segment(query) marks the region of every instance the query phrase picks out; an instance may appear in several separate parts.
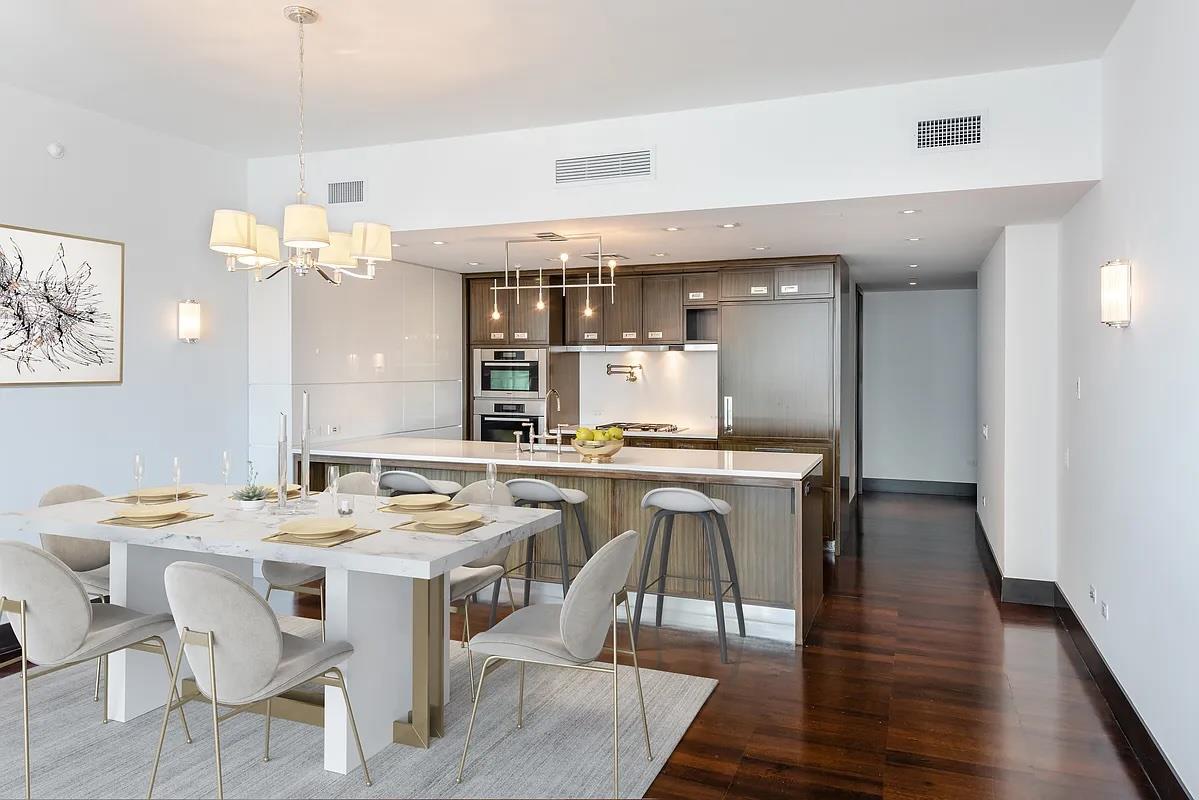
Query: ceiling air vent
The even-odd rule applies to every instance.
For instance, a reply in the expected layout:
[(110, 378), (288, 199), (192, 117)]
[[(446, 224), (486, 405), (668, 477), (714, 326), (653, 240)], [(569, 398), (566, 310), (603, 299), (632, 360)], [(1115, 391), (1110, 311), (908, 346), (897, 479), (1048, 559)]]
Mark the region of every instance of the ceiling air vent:
[(536, 238), (543, 241), (567, 241), (566, 237), (553, 232), (540, 232), (535, 234)]
[(918, 121), (916, 128), (916, 140), (918, 149), (969, 146), (982, 144), (982, 114), (960, 116)]
[(555, 183), (564, 184), (588, 181), (653, 176), (652, 152), (647, 150), (559, 159), (555, 163)]
[(333, 204), (362, 202), (364, 198), (364, 180), (348, 181), (328, 184), (328, 203)]

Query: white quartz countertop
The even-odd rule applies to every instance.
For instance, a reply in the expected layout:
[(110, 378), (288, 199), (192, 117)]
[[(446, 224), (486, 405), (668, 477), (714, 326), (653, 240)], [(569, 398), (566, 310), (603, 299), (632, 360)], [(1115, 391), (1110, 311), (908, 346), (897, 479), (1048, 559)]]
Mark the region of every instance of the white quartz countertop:
[[(634, 438), (686, 439), (696, 439), (715, 440), (719, 438), (716, 430), (708, 430), (684, 428), (674, 432), (658, 431), (624, 431), (625, 437)], [(578, 426), (574, 425), (562, 425), (562, 433), (574, 434)]]
[(560, 455), (551, 446), (531, 454), (517, 451), (515, 444), (457, 440), (411, 438), (400, 436), (383, 436), (312, 446), (312, 456), (437, 462), (453, 465), (495, 463), (500, 466), (544, 465), (548, 467), (585, 471), (590, 473), (625, 472), (713, 477), (761, 478), (799, 481), (821, 467), (822, 457), (817, 454), (623, 447), (610, 463), (586, 463), (571, 447), (564, 445)]
[[(394, 531), (392, 527), (411, 520), (411, 515), (373, 510), (374, 497), (356, 496), (354, 520), (357, 527), (380, 529), (376, 534), (330, 548), (262, 541), (276, 532), (281, 521), (300, 517), (277, 517), (268, 509), (252, 512), (239, 510), (229, 496), (231, 487), (192, 484), (193, 489), (208, 496), (187, 501), (191, 512), (212, 512), (213, 516), (155, 529), (134, 528), (100, 523), (124, 507), (100, 498), (0, 514), (0, 540), (18, 532), (28, 535), (49, 533), (103, 541), (118, 542), (193, 552), (262, 559), (400, 576), (428, 579), (560, 524), (560, 511), (508, 506), (469, 506), (493, 522), (460, 535)], [(327, 495), (318, 495), (317, 516), (332, 516), (331, 501)]]

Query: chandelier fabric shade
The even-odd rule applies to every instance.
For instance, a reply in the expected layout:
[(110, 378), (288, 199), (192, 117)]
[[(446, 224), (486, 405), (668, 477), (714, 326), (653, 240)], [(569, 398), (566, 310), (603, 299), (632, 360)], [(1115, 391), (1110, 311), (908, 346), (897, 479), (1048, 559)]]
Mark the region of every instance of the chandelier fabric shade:
[(386, 261), (391, 259), (391, 246), (390, 227), (384, 224), (367, 222), (354, 222), (352, 230), (352, 242), (350, 252), (351, 257), (358, 260), (370, 262), (377, 261)]
[(256, 224), (256, 245), (254, 254), (239, 256), (237, 261), (243, 265), (262, 266), (280, 261), (279, 233), (275, 227), (261, 224)]
[(217, 209), (213, 215), (209, 246), (212, 251), (231, 256), (250, 256), (256, 253), (256, 219), (254, 215), (245, 211), (226, 209)]
[(320, 249), (316, 261), (319, 265), (339, 270), (356, 268), (358, 264), (350, 255), (351, 234), (333, 231), (329, 233), (330, 242), (328, 246)]
[(299, 249), (315, 249), (327, 247), (330, 243), (330, 233), (328, 225), (326, 209), (318, 205), (303, 203), (296, 203), (285, 206), (283, 242), (286, 246)]

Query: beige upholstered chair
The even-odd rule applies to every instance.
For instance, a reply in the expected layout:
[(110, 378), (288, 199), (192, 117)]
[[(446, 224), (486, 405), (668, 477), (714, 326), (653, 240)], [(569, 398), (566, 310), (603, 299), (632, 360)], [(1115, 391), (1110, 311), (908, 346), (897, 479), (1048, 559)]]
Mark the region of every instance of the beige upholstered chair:
[[(110, 546), (108, 542), (46, 534), (42, 534), (40, 538), (43, 549), (55, 556), (73, 571), (83, 584), (89, 595), (105, 602), (110, 592), (109, 564), (110, 560)], [(44, 494), (39, 501), (39, 507), (43, 507), (96, 498), (103, 496), (101, 492), (89, 486), (68, 484), (55, 487)], [(98, 658), (93, 700), (98, 701), (99, 697), (102, 664)]]
[[(170, 614), (142, 614), (117, 605), (91, 603), (85, 588), (75, 573), (55, 556), (23, 542), (0, 542), (0, 616), (6, 615), (22, 648), (22, 655), (0, 666), (1, 668), (20, 661), (23, 708), (25, 791), (27, 799), (31, 791), (28, 684), (30, 680), (94, 658), (99, 659), (106, 673), (109, 654), (125, 649), (137, 649), (161, 654), (167, 674), (173, 677), (174, 673), (162, 636), (172, 628)], [(103, 707), (103, 723), (108, 721), (107, 690)], [(179, 708), (185, 734), (191, 742), (183, 712)], [(30, 675), (29, 662), (38, 664), (38, 671)], [(175, 699), (175, 685), (171, 682), (170, 699)]]
[[(638, 536), (637, 531), (626, 531), (602, 547), (580, 571), (561, 605), (543, 604), (521, 608), (485, 632), (477, 634), (469, 641), (470, 650), (486, 656), (475, 695), (457, 779), (461, 783), (472, 732), (486, 675), (505, 661), (518, 662), (517, 728), (523, 727), (523, 703), (524, 669), (526, 663), (612, 673), (614, 719), (613, 796), (619, 797), (619, 720), (617, 654), (622, 652), (632, 656), (634, 673), (641, 709), (648, 758), (653, 760), (639, 671), (629, 618), (629, 608), (625, 585), (637, 550)], [(617, 606), (624, 602), (631, 650), (617, 650)], [(603, 650), (609, 629), (613, 634), (611, 668), (592, 663)]]
[[(169, 564), (164, 573), (166, 593), (180, 639), (180, 650), (176, 663), (176, 674), (183, 656), (191, 667), (199, 694), (187, 695), (177, 703), (168, 699), (149, 787), (152, 793), (170, 709), (202, 696), (210, 701), (214, 731), (217, 797), (223, 797), (219, 724), (228, 718), (258, 705), (265, 711), (265, 740), (264, 761), (269, 759), (271, 708), (272, 699), (305, 683), (312, 682), (341, 689), (368, 787), (371, 783), (344, 678), (339, 666), (353, 653), (353, 646), (346, 642), (319, 642), (283, 633), (273, 612), (254, 590), (230, 572), (210, 565), (182, 561)], [(218, 706), (233, 707), (230, 713), (219, 717)]]
[(435, 494), (453, 495), (462, 490), (462, 486), (455, 481), (431, 480), (416, 472), (392, 470), (382, 473), (380, 480), (380, 490), (386, 496), (408, 494), (437, 493)]
[(372, 495), (376, 491), (368, 472), (352, 472), (341, 475), (338, 479), (336, 485), (336, 490), (340, 493), (362, 495)]

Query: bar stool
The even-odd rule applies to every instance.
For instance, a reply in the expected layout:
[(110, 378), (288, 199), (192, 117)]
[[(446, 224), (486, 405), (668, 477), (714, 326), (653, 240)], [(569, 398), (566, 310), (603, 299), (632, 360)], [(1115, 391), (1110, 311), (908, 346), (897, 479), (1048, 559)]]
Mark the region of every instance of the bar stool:
[[(558, 535), (561, 561), (563, 597), (569, 590), (570, 583), (565, 522), (565, 512), (568, 505), (574, 509), (586, 558), (590, 559), (594, 553), (582, 506), (589, 496), (581, 490), (559, 487), (547, 481), (528, 478), (514, 478), (505, 483), (517, 505), (530, 507), (551, 506), (557, 507), (564, 517), (558, 528)], [(534, 537), (529, 537), (526, 545), (524, 605), (529, 606), (531, 584), (534, 564)]]
[[(711, 498), (696, 490), (681, 488), (659, 488), (647, 492), (642, 499), (641, 508), (658, 508), (652, 519), (641, 565), (633, 624), (634, 640), (638, 633), (643, 602), (646, 591), (656, 583), (658, 602), (656, 612), (655, 626), (660, 628), (663, 614), (663, 597), (674, 519), (679, 514), (697, 515), (702, 522), (705, 534), (722, 663), (728, 663), (723, 597), (731, 588), (736, 610), (740, 637), (746, 636), (741, 596), (732, 547), (725, 516), (732, 511), (730, 504), (720, 499)], [(660, 552), (658, 578), (647, 584), (650, 563), (659, 527), (664, 521), (665, 525)], [(729, 580), (725, 581), (721, 578), (718, 539), (723, 549)], [(722, 584), (727, 582), (728, 586), (722, 589)]]
[(416, 472), (397, 470), (381, 473), (379, 486), (385, 496), (432, 493), (452, 496), (463, 489), (462, 485), (454, 481), (442, 480), (431, 480)]

